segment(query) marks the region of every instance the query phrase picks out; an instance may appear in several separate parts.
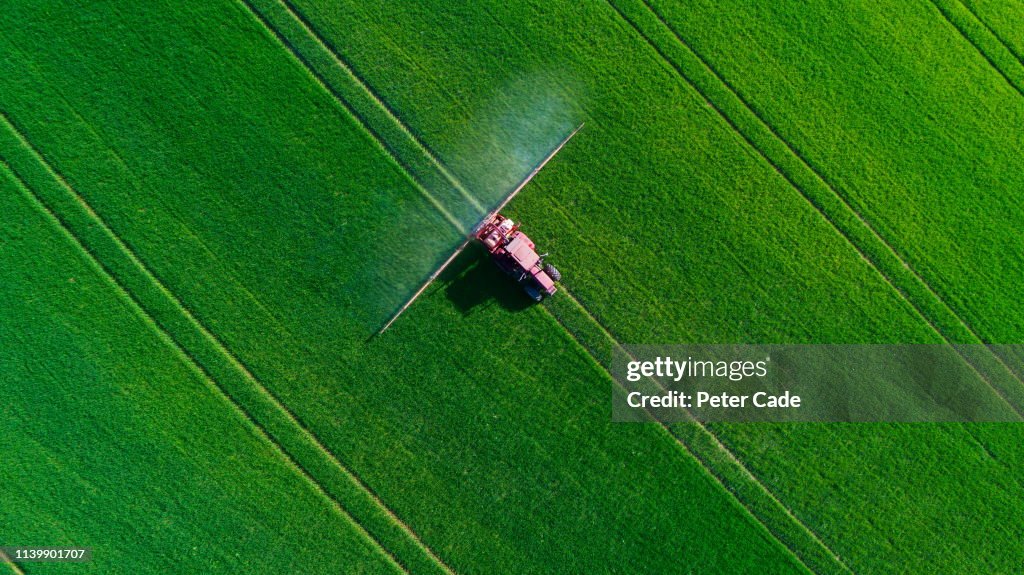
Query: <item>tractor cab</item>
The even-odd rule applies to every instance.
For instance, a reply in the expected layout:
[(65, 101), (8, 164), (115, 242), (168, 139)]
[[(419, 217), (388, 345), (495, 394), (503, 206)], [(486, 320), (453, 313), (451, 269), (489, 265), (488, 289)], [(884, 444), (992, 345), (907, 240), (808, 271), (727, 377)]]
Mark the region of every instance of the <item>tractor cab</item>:
[(522, 285), (527, 294), (536, 301), (541, 301), (544, 297), (552, 295), (558, 290), (554, 284), (562, 278), (554, 266), (543, 262), (544, 255), (539, 255), (535, 249), (535, 245), (526, 234), (521, 231), (514, 221), (499, 214), (494, 214), (491, 218), (485, 221), (477, 231), (476, 237), (487, 250), (498, 267)]

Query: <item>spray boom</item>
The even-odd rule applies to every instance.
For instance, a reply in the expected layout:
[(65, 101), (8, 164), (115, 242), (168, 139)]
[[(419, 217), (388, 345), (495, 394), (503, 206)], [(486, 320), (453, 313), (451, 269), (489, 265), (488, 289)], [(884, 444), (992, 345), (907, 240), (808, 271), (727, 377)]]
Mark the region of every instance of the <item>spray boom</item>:
[[(486, 226), (497, 218), (501, 218), (498, 214), (539, 172), (583, 127), (582, 123), (562, 140), (540, 163), (536, 165), (518, 185), (504, 197), (497, 207), (491, 211), (473, 228), (471, 233), (437, 269), (433, 271), (424, 283), (392, 316), (377, 333), (377, 336), (389, 328), (412, 304), (427, 288), (444, 271), (481, 231)], [(542, 270), (538, 275), (547, 276)], [(553, 294), (553, 286), (548, 288)], [(533, 249), (532, 241), (529, 250)], [(524, 237), (527, 243), (530, 240)]]

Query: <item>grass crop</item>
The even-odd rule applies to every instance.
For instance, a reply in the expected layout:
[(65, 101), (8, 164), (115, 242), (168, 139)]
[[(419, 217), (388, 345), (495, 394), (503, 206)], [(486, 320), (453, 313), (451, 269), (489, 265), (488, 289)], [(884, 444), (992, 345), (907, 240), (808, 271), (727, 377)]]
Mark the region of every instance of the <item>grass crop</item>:
[[(408, 159), (427, 148), (481, 205), (495, 201), (582, 116), (589, 126), (510, 208), (544, 249), (553, 251), (585, 313), (561, 320), (592, 351), (607, 332), (625, 342), (933, 342), (967, 335), (1009, 342), (1017, 332), (1019, 247), (1011, 231), (1020, 169), (1014, 119), (1022, 112), (1019, 96), (928, 6), (863, 5), (838, 13), (821, 5), (709, 4), (683, 9), (656, 2), (654, 16), (705, 55), (714, 73), (684, 63), (671, 33), (629, 23), (637, 4), (502, 3), (381, 5), (300, 0), (293, 3), (89, 4), (51, 16), (44, 5), (12, 9), (3, 26), (0, 94), (12, 122), (153, 273), (133, 288), (153, 311), (168, 308), (160, 282), (293, 416), (245, 405), (322, 477), (333, 473), (294, 428), (303, 425), (430, 548), (459, 572), (624, 571), (795, 571), (818, 537), (856, 572), (913, 571), (924, 562), (949, 571), (1009, 571), (1015, 563), (1013, 536), (1000, 526), (1020, 523), (1014, 431), (992, 427), (820, 426), (713, 426), (717, 438), (686, 427), (612, 426), (606, 410), (610, 380), (543, 308), (525, 308), (516, 289), (471, 251), (388, 334), (367, 343), (366, 337), (460, 235), (416, 188), (414, 178), (454, 203), (461, 194), (428, 158)], [(333, 492), (400, 558), (436, 569), (411, 537), (361, 490), (346, 500), (342, 477)], [(77, 209), (25, 144), (7, 137), (0, 151), (34, 187), (50, 190), (61, 215)], [(159, 320), (208, 366), (226, 362), (171, 308)], [(128, 283), (141, 272), (100, 236), (89, 246)], [(699, 464), (668, 432), (690, 447), (718, 439), (739, 457), (733, 461), (712, 445), (695, 452), (720, 458)], [(971, 548), (935, 544), (944, 538), (971, 541)], [(840, 569), (819, 548), (814, 564)], [(84, 238), (97, 226), (84, 218), (75, 227)], [(218, 379), (239, 378), (229, 360)], [(338, 99), (370, 128), (363, 131)], [(711, 474), (753, 512), (740, 507)]]
[(0, 167), (0, 205), (5, 223), (0, 232), (0, 292), (0, 384), (4, 390), (0, 434), (6, 456), (0, 474), (4, 495), (0, 510), (0, 535), (8, 545), (84, 546), (93, 548), (93, 560), (84, 564), (35, 564), (25, 572), (164, 573), (175, 571), (212, 573), (276, 571), (284, 565), (304, 565), (308, 570), (359, 573), (395, 572), (381, 553), (262, 437), (148, 320), (37, 204), (5, 167)]
[(1024, 12), (1022, 4), (1018, 1), (966, 0), (962, 4), (973, 13), (1013, 54), (1020, 62), (1024, 63)]
[(933, 0), (934, 5), (942, 15), (963, 37), (989, 65), (993, 71), (1004, 78), (1007, 83), (1024, 96), (1024, 65), (1013, 52), (1011, 47), (989, 26), (979, 19), (976, 13), (960, 0)]

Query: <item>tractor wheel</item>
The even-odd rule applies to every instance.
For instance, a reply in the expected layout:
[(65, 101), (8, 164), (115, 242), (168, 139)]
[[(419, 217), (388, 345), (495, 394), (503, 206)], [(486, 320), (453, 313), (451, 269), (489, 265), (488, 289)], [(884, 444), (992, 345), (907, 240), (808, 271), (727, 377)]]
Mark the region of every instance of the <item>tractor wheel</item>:
[(557, 268), (550, 264), (545, 264), (544, 269), (545, 273), (555, 282), (559, 282), (561, 279), (561, 274)]

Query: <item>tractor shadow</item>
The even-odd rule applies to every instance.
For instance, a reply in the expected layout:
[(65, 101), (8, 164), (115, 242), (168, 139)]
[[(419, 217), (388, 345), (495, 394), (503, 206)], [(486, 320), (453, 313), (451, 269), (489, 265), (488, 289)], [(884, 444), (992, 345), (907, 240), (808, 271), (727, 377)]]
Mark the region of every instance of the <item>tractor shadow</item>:
[(496, 304), (509, 311), (516, 312), (527, 309), (535, 303), (524, 292), (520, 286), (504, 273), (491, 261), (485, 249), (474, 243), (443, 273), (441, 279), (447, 284), (445, 288), (446, 296), (465, 317), (476, 311)]

